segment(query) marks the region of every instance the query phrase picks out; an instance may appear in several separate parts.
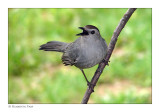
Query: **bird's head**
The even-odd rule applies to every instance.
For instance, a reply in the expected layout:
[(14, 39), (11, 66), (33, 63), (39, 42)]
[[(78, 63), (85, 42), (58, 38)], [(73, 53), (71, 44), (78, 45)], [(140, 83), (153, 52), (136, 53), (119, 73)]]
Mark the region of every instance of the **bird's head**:
[(79, 29), (83, 30), (83, 32), (76, 35), (77, 36), (83, 36), (94, 35), (92, 36), (96, 35), (100, 35), (100, 33), (97, 27), (96, 27), (92, 25), (87, 25), (84, 27), (79, 27)]

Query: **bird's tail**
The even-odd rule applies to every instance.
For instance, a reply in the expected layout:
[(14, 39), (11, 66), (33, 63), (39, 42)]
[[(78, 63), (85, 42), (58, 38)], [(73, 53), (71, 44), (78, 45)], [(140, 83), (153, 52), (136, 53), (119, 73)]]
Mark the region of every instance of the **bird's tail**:
[(69, 44), (69, 43), (60, 42), (56, 41), (49, 41), (51, 42), (47, 42), (47, 43), (40, 46), (39, 50), (50, 51), (64, 52), (66, 48)]

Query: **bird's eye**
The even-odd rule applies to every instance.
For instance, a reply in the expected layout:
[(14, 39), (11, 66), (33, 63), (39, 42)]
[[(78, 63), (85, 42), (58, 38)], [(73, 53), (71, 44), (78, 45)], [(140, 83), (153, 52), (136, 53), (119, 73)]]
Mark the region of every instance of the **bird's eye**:
[(92, 32), (91, 30), (91, 34), (94, 34), (95, 33), (94, 29)]

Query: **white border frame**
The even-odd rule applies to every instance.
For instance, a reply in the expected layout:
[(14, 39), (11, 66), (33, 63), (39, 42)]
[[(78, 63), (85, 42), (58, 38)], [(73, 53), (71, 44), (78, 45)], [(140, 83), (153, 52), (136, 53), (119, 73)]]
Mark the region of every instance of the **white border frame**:
[[(95, 1), (93, 0), (60, 0), (56, 1), (50, 0), (52, 1), (46, 0), (43, 1), (41, 0), (36, 1), (32, 0), (7, 0), (3, 1), (1, 0), (0, 3), (0, 35), (1, 41), (0, 45), (1, 51), (0, 60), (1, 64), (0, 65), (1, 71), (0, 86), (1, 90), (0, 94), (1, 98), (0, 109), (6, 112), (7, 111), (17, 112), (17, 110), (25, 112), (30, 111), (36, 111), (40, 112), (49, 111), (55, 112), (64, 111), (83, 111), (100, 111), (103, 109), (102, 111), (115, 112), (121, 112), (119, 111), (128, 112), (147, 112), (156, 111), (156, 112), (160, 111), (159, 105), (160, 99), (160, 73), (159, 69), (160, 69), (159, 65), (160, 59), (159, 60), (160, 55), (159, 51), (160, 33), (160, 27), (159, 29), (160, 23), (160, 10), (158, 1), (152, 1), (148, 2), (147, 0), (131, 0), (133, 1), (123, 0), (116, 1), (114, 0), (110, 1), (100, 0)], [(100, 8), (98, 7), (107, 8), (126, 8), (130, 7), (147, 8), (152, 8), (152, 104), (91, 104), (87, 105), (73, 104), (33, 104), (29, 105), (34, 107), (32, 108), (9, 108), (8, 99), (8, 8)], [(18, 105), (22, 105), (27, 106), (27, 104), (15, 104)]]

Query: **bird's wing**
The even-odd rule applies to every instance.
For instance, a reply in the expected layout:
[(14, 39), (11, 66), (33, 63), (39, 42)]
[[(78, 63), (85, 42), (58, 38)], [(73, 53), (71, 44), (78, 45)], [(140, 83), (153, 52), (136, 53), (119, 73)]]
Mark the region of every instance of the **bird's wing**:
[(62, 57), (62, 61), (65, 66), (69, 65), (73, 66), (72, 65), (76, 64), (78, 56), (79, 56), (79, 49), (80, 51), (79, 42), (78, 44), (76, 40), (75, 42), (69, 44), (66, 49)]

